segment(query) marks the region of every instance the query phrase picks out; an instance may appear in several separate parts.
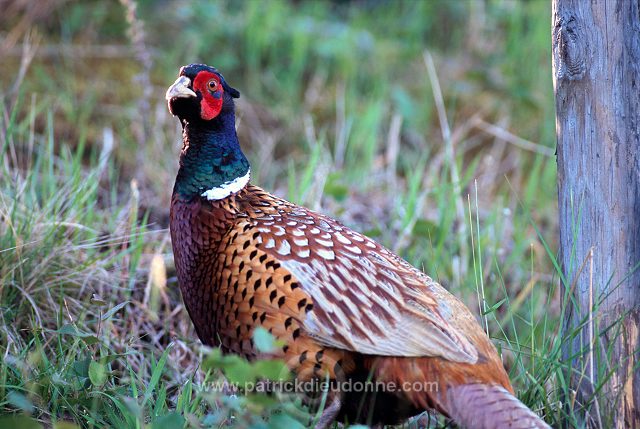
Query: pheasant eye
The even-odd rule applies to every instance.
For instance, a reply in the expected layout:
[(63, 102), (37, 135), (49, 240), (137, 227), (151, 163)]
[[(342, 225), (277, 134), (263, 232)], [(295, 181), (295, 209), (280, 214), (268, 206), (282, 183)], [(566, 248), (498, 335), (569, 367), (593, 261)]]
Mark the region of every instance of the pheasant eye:
[(208, 83), (207, 85), (210, 90), (216, 90), (218, 85), (217, 81), (215, 79), (211, 79)]

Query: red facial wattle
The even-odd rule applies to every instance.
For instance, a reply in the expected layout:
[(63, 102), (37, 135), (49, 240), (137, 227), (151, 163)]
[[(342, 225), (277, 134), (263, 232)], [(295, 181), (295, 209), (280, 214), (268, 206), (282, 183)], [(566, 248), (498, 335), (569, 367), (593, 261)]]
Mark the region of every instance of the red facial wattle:
[(202, 97), (201, 102), (201, 118), (205, 120), (210, 120), (219, 115), (223, 105), (223, 98), (224, 90), (220, 80), (219, 76), (214, 73), (206, 71), (202, 71), (196, 75), (193, 83), (193, 87), (196, 92), (199, 91)]

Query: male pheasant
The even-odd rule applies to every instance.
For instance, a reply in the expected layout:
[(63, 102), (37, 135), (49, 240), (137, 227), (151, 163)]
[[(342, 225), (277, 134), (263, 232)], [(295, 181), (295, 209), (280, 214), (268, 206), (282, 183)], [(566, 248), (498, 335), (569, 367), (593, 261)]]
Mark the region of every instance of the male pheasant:
[(327, 427), (335, 420), (376, 424), (393, 424), (425, 410), (437, 410), (461, 426), (472, 428), (547, 428), (546, 424), (513, 396), (513, 389), (494, 346), (464, 304), (429, 277), (371, 239), (342, 225), (336, 220), (279, 198), (249, 183), (250, 166), (240, 148), (235, 129), (234, 99), (240, 95), (215, 68), (200, 63), (181, 67), (178, 78), (165, 94), (171, 113), (179, 118), (184, 131), (179, 170), (171, 200), (170, 229), (179, 283), (186, 306), (201, 342), (251, 359), (258, 356), (252, 337), (255, 327), (262, 326), (285, 344), (276, 355), (284, 360), (300, 380), (321, 379), (328, 376), (332, 381), (372, 381), (394, 387), (363, 397), (364, 393), (333, 389), (317, 427)]

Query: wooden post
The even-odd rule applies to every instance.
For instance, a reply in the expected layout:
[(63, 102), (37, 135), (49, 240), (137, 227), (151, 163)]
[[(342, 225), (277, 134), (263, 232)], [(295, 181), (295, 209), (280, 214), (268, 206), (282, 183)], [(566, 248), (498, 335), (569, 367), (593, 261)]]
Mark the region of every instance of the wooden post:
[[(564, 287), (573, 302), (569, 304), (570, 314), (564, 329), (565, 335), (580, 332), (565, 349), (565, 357), (572, 357), (571, 385), (578, 392), (574, 406), (585, 405), (581, 412), (592, 426), (623, 428), (640, 427), (640, 269), (640, 79), (640, 5), (638, 0), (553, 0), (552, 24), (553, 76), (556, 101), (556, 114), (561, 261), (565, 275)], [(604, 388), (596, 395), (598, 400), (587, 403), (600, 383)]]

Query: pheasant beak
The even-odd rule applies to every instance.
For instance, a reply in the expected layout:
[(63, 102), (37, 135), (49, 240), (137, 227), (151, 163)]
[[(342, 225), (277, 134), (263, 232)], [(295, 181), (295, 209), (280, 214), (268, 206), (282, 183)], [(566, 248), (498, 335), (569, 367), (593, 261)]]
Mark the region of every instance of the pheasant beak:
[(191, 83), (189, 78), (185, 76), (180, 76), (168, 89), (165, 96), (166, 100), (169, 101), (174, 98), (184, 98), (197, 97), (195, 92), (188, 87)]

